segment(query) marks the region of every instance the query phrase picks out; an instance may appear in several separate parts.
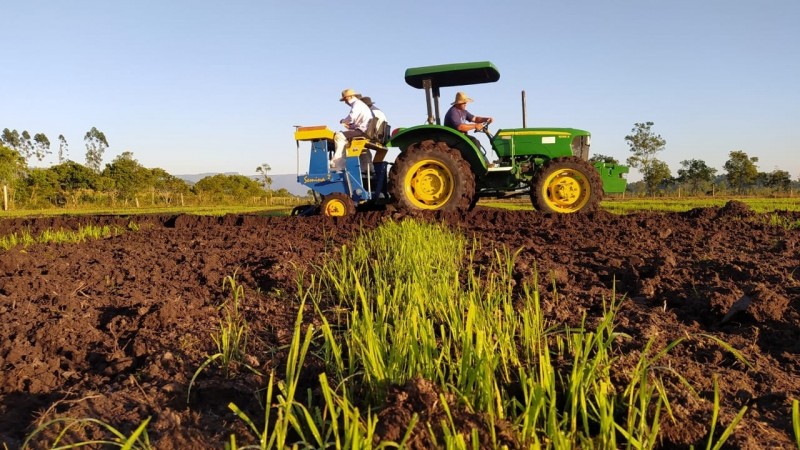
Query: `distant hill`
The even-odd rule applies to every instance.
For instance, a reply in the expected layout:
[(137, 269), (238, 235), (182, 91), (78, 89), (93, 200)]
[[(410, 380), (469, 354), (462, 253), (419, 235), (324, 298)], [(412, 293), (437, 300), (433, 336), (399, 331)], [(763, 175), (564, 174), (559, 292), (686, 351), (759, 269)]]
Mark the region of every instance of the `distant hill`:
[[(285, 189), (293, 195), (302, 196), (306, 195), (309, 189), (305, 186), (297, 182), (297, 176), (294, 174), (271, 174), (272, 182), (272, 189), (275, 190)], [(200, 174), (192, 174), (176, 175), (174, 176), (181, 179), (192, 185), (203, 178), (219, 174), (220, 173), (202, 173)], [(250, 175), (249, 177), (253, 179), (260, 180), (262, 176), (258, 175)], [(237, 172), (226, 172), (222, 175), (239, 175)]]

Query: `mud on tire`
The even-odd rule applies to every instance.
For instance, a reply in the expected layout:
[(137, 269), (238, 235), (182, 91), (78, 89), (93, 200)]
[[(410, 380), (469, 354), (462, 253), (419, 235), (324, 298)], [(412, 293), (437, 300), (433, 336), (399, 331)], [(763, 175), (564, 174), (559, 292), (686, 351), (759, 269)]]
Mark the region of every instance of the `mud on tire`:
[(475, 177), (469, 165), (462, 157), (459, 151), (449, 147), (446, 143), (427, 140), (410, 146), (398, 156), (390, 173), (390, 191), (399, 208), (407, 210), (442, 210), (446, 211), (469, 210), (473, 204), (472, 200), (475, 196)]

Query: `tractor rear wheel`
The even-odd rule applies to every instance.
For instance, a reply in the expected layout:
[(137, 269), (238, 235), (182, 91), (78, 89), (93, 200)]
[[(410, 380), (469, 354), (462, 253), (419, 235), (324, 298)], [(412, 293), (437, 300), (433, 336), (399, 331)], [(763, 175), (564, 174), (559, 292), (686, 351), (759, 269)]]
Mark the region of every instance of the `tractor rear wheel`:
[(475, 193), (475, 177), (469, 165), (462, 157), (459, 151), (449, 147), (446, 143), (427, 140), (410, 146), (397, 157), (390, 173), (390, 192), (400, 208), (408, 210), (443, 210), (450, 211), (470, 209)]
[(553, 159), (544, 164), (533, 179), (530, 193), (532, 204), (537, 210), (547, 213), (582, 213), (594, 211), (598, 208), (603, 195), (602, 182), (596, 169), (588, 162), (576, 157), (563, 157)]
[(342, 193), (334, 193), (324, 196), (320, 208), (321, 214), (330, 217), (345, 216), (355, 214), (355, 206), (352, 200), (346, 195)]

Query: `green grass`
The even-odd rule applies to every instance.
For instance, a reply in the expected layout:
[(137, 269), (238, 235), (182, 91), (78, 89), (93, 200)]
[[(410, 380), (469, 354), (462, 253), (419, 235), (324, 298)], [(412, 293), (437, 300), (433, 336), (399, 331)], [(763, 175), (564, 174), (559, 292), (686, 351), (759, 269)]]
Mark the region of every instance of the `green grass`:
[[(131, 207), (90, 207), (74, 209), (57, 208), (12, 210), (0, 212), (0, 218), (43, 217), (70, 215), (88, 216), (93, 215), (119, 215), (123, 216), (145, 214), (184, 214), (221, 216), (227, 214), (253, 214), (276, 215), (287, 215), (291, 212), (292, 206), (235, 206), (219, 205), (221, 206), (195, 206), (143, 207), (139, 208)], [(303, 200), (302, 204), (307, 203)]]
[[(68, 215), (97, 215), (101, 214), (122, 215), (153, 214), (185, 214), (221, 216), (227, 214), (256, 214), (285, 216), (289, 215), (295, 203), (289, 206), (279, 205), (268, 206), (240, 205), (194, 206), (122, 207), (96, 207), (25, 209), (4, 211), (0, 213), (0, 217), (8, 218), (31, 217), (42, 217)], [(605, 199), (601, 204), (601, 208), (610, 212), (620, 214), (647, 211), (680, 212), (696, 208), (722, 206), (730, 200), (737, 200), (746, 203), (756, 212), (768, 212), (780, 210), (800, 211), (800, 199), (790, 197), (785, 198), (729, 197), (652, 198), (623, 198), (616, 196)], [(533, 207), (526, 196), (509, 200), (487, 199), (480, 200), (479, 205), (499, 209), (532, 211)], [(296, 204), (306, 204), (310, 202), (305, 199), (298, 199)]]
[[(601, 209), (617, 214), (652, 211), (653, 212), (684, 212), (695, 208), (718, 207), (724, 206), (728, 201), (734, 200), (743, 202), (756, 212), (761, 213), (783, 210), (790, 211), (800, 211), (800, 198), (711, 197), (673, 198), (628, 198), (613, 197), (604, 200), (601, 204)], [(478, 205), (502, 209), (515, 210), (534, 210), (527, 198), (521, 198), (512, 200), (481, 200)]]
[[(39, 235), (34, 237), (29, 231), (24, 230), (0, 237), (0, 250), (9, 250), (18, 246), (25, 248), (31, 245), (40, 244), (82, 243), (91, 240), (101, 239), (119, 235), (125, 232), (126, 229), (115, 226), (103, 226), (88, 225), (77, 228), (77, 230), (66, 230), (62, 228), (57, 230), (49, 229), (42, 231)], [(127, 230), (131, 231), (136, 231), (140, 228), (134, 221), (128, 223)]]

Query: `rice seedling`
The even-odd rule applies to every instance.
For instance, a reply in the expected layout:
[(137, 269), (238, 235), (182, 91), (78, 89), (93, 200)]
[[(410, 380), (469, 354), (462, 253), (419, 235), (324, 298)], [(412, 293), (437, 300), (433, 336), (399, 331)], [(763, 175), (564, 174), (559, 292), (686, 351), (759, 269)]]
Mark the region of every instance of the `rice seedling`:
[(12, 233), (6, 236), (0, 237), (0, 249), (7, 250), (19, 246), (25, 248), (37, 242), (33, 237), (28, 230), (23, 230), (18, 233)]
[[(105, 238), (122, 234), (126, 230), (116, 226), (100, 226), (89, 225), (79, 227), (78, 230), (48, 229), (44, 230), (36, 237), (32, 236), (29, 231), (24, 230), (19, 233), (12, 233), (6, 236), (0, 237), (0, 249), (7, 250), (19, 246), (26, 248), (33, 244), (70, 243), (78, 243)], [(132, 231), (139, 230), (134, 222), (130, 222), (127, 228)]]
[(302, 322), (304, 301), (302, 301), (296, 321), (292, 340), (289, 346), (284, 380), (276, 380), (275, 373), (271, 371), (265, 394), (263, 426), (259, 427), (246, 413), (233, 403), (228, 404), (229, 409), (247, 425), (258, 442), (241, 447), (236, 444), (236, 437), (232, 435), (226, 447), (230, 449), (281, 449), (301, 445), (313, 448), (403, 448), (416, 422), (413, 418), (401, 443), (386, 442), (373, 445), (377, 419), (369, 410), (365, 417), (357, 406), (349, 399), (346, 384), (340, 385), (341, 393), (331, 386), (325, 373), (319, 375), (319, 388), (323, 399), (321, 403), (313, 399), (309, 389), (305, 403), (299, 401), (300, 380), (302, 368), (317, 333), (313, 325), (303, 328)]
[[(613, 329), (620, 299), (604, 300), (604, 314), (592, 330), (584, 324), (576, 328), (564, 328), (548, 322), (542, 314), (536, 276), (516, 289), (511, 277), (517, 252), (496, 249), (493, 263), (473, 271), (474, 264), (462, 265), (463, 255), (476, 255), (475, 248), (465, 252), (466, 240), (446, 229), (405, 222), (401, 224), (387, 224), (342, 250), (340, 259), (323, 266), (320, 278), (312, 283), (311, 291), (322, 326), (323, 347), (321, 353), (333, 375), (341, 383), (359, 383), (368, 396), (350, 401), (371, 404), (380, 400), (388, 385), (399, 385), (416, 376), (434, 381), (444, 392), (452, 393), (466, 409), (484, 413), (488, 424), (506, 419), (515, 425), (519, 442), (526, 446), (625, 448), (652, 448), (657, 445), (662, 420), (675, 420), (667, 391), (658, 373), (667, 372), (696, 395), (689, 382), (660, 360), (689, 337), (680, 338), (657, 350), (652, 342), (646, 343), (636, 366), (625, 385), (616, 385), (612, 380), (617, 340), (632, 338)], [(431, 430), (442, 430), (449, 444), (458, 447), (471, 442), (469, 434), (457, 438), (452, 424), (425, 424)], [(711, 335), (699, 335), (723, 347), (745, 365), (750, 366), (738, 350)], [(521, 394), (511, 395), (508, 386), (518, 386)]]
[(792, 427), (795, 439), (798, 449), (800, 449), (800, 403), (796, 400), (792, 400)]
[(217, 330), (210, 335), (218, 351), (208, 356), (195, 372), (190, 382), (187, 392), (187, 404), (190, 400), (191, 389), (198, 375), (209, 365), (216, 362), (227, 379), (231, 376), (242, 366), (255, 373), (260, 374), (258, 370), (247, 363), (247, 346), (249, 334), (249, 325), (243, 314), (242, 302), (244, 301), (244, 287), (236, 282), (236, 274), (224, 278), (222, 287), (223, 291), (229, 286), (231, 297), (223, 302), (218, 308), (222, 313)]
[[(81, 419), (65, 418), (59, 418), (46, 422), (31, 433), (22, 444), (22, 448), (30, 448), (30, 445), (35, 443), (42, 444), (42, 442), (38, 442), (34, 439), (48, 429), (59, 427), (56, 431), (56, 437), (49, 442), (49, 447), (55, 449), (61, 449), (85, 447), (96, 448), (103, 446), (118, 447), (124, 450), (151, 450), (155, 447), (151, 445), (146, 429), (151, 419), (149, 416), (129, 435), (127, 435), (110, 424), (101, 420), (90, 418)], [(101, 433), (105, 432), (106, 437), (74, 442), (71, 442), (72, 432), (81, 431), (92, 427)]]
[(728, 426), (725, 428), (716, 441), (714, 440), (714, 436), (719, 417), (720, 406), (719, 389), (717, 377), (715, 374), (713, 378), (714, 393), (713, 402), (712, 416), (710, 429), (707, 441), (706, 450), (720, 450), (727, 440), (732, 434), (735, 428), (742, 419), (748, 408), (747, 406), (743, 406)]
[(791, 230), (800, 229), (800, 220), (794, 220), (788, 217), (773, 213), (759, 219), (772, 226), (783, 228), (787, 230)]
[[(338, 301), (336, 309), (350, 311), (345, 321), (337, 316), (329, 319), (319, 302), (315, 306), (322, 322), (323, 354), (330, 369), (342, 382), (358, 380), (369, 394), (367, 400), (380, 400), (388, 385), (401, 385), (415, 376), (431, 380), (447, 392), (453, 393), (467, 409), (484, 412), (488, 422), (511, 420), (518, 428), (521, 443), (542, 445), (541, 434), (557, 448), (601, 442), (616, 448), (618, 432), (637, 449), (653, 447), (657, 435), (661, 408), (668, 403), (664, 389), (650, 369), (657, 357), (644, 360), (623, 395), (617, 395), (610, 378), (613, 341), (626, 337), (612, 330), (618, 302), (612, 301), (594, 332), (582, 327), (560, 331), (542, 317), (537, 282), (523, 284), (521, 305), (516, 305), (512, 274), (517, 253), (505, 249), (495, 250), (493, 263), (477, 272), (463, 265), (463, 256), (476, 254), (465, 250), (466, 241), (456, 233), (435, 225), (422, 225), (408, 221), (398, 224), (388, 223), (341, 251), (341, 258), (324, 266), (319, 283), (312, 283), (312, 298)], [(461, 447), (471, 441), (469, 436), (456, 437), (452, 424), (444, 424), (447, 446)], [(520, 385), (523, 399), (514, 398), (504, 386)], [(567, 373), (551, 359), (571, 361)], [(624, 410), (628, 421), (620, 426), (614, 420)], [(437, 429), (442, 424), (427, 424)]]
[[(622, 299), (603, 300), (603, 314), (591, 328), (584, 319), (574, 328), (551, 323), (543, 315), (536, 272), (532, 280), (517, 287), (512, 275), (518, 253), (505, 248), (495, 250), (491, 262), (474, 270), (477, 241), (469, 251), (466, 238), (442, 226), (405, 221), (400, 223), (389, 222), (340, 250), (339, 257), (325, 264), (307, 285), (298, 281), (300, 306), (282, 380), (271, 372), (266, 390), (263, 422), (257, 423), (233, 403), (228, 407), (247, 424), (258, 443), (237, 447), (237, 436), (231, 436), (228, 448), (281, 448), (288, 446), (351, 448), (402, 447), (414, 431), (425, 432), (435, 447), (461, 449), (484, 446), (480, 433), (489, 432), (493, 449), (508, 445), (495, 434), (495, 425), (503, 420), (514, 429), (515, 445), (533, 448), (617, 448), (652, 449), (658, 444), (662, 420), (676, 420), (660, 373), (665, 370), (694, 392), (686, 380), (661, 362), (671, 350), (691, 337), (680, 338), (659, 349), (652, 340), (644, 345), (633, 371), (615, 374), (619, 341), (633, 338), (615, 330), (615, 318)], [(389, 386), (401, 386), (416, 376), (433, 382), (439, 390), (437, 408), (444, 420), (427, 421), (417, 428), (419, 416), (414, 415), (401, 442), (374, 442), (377, 419), (371, 409), (380, 407)], [(300, 373), (310, 352), (323, 359), (328, 370), (319, 375), (319, 385), (300, 393)], [(485, 423), (484, 431), (459, 429), (452, 408), (480, 413)], [(729, 438), (745, 411), (718, 436), (714, 433), (718, 416), (713, 416), (708, 448), (719, 448)], [(302, 316), (306, 302), (313, 303), (318, 326), (303, 326)], [(711, 335), (699, 335), (721, 345), (745, 365), (749, 364), (736, 349)], [(715, 411), (720, 408), (716, 387)], [(620, 374), (628, 381), (619, 385)], [(322, 395), (312, 399), (311, 390)]]

